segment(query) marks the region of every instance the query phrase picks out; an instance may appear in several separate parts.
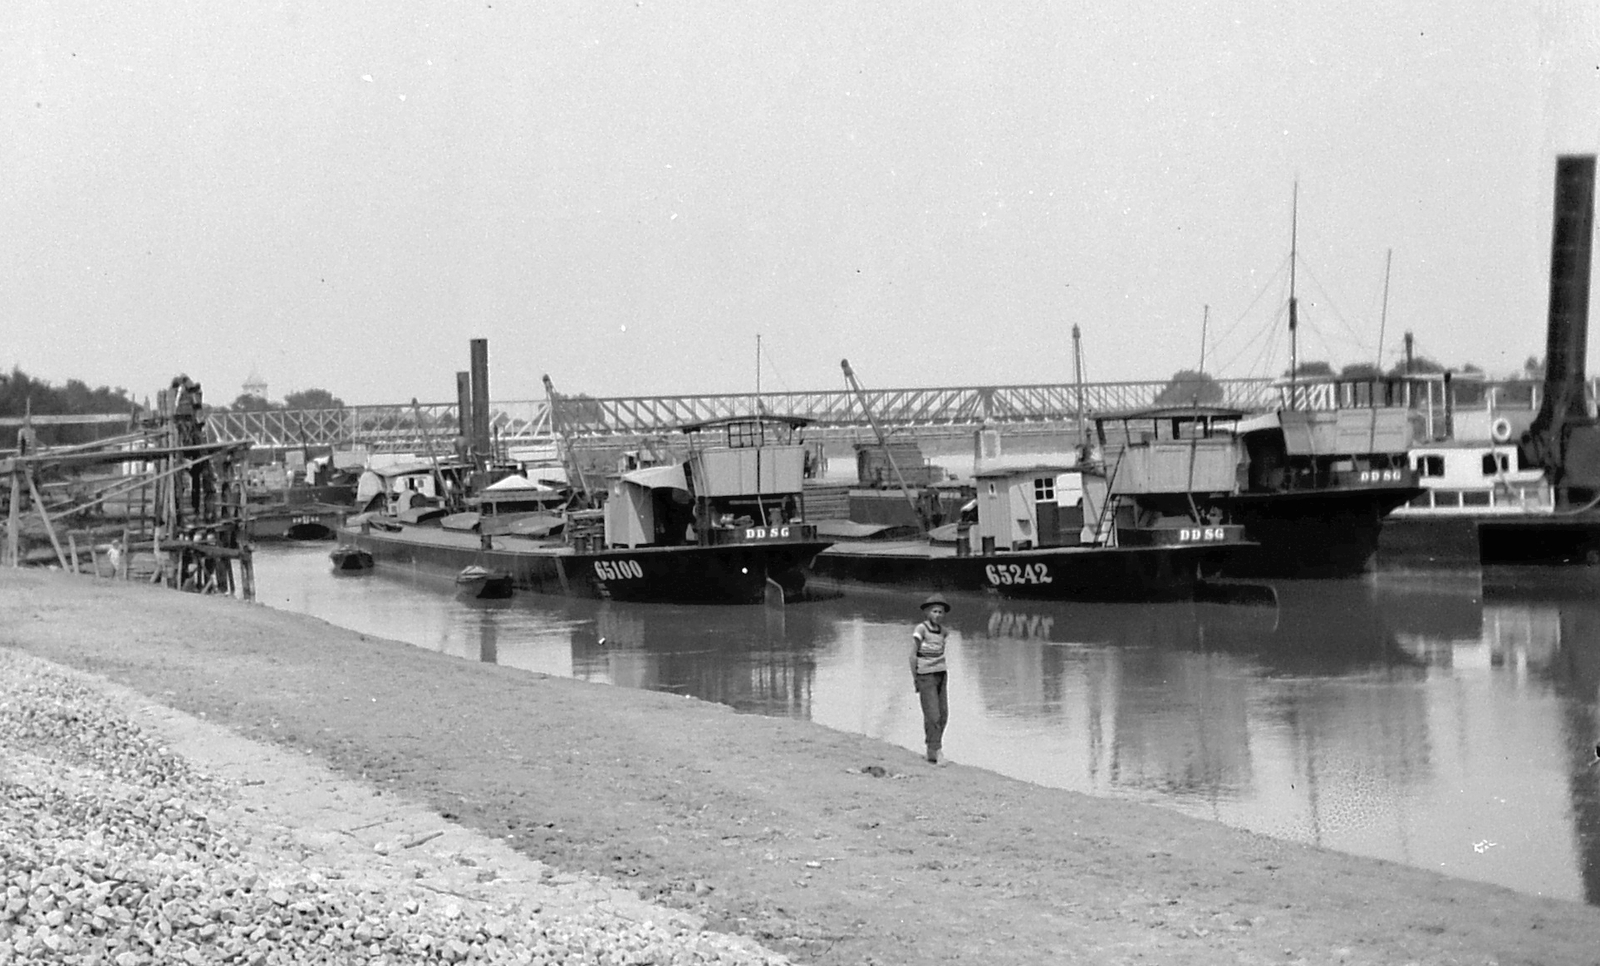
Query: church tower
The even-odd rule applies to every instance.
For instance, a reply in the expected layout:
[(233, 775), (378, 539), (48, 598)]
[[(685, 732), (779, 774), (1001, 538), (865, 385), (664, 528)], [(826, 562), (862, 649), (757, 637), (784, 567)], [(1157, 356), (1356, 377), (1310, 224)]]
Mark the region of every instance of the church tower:
[(253, 366), (251, 371), (242, 387), (244, 393), (265, 400), (267, 392), (267, 383)]

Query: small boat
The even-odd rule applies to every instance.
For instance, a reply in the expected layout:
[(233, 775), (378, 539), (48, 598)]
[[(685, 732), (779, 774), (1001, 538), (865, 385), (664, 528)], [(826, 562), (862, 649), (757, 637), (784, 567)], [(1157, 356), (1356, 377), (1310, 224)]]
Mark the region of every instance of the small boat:
[(475, 564), (463, 568), (455, 578), (457, 589), (462, 595), (483, 599), (501, 599), (511, 597), (515, 588), (512, 575), (508, 571), (492, 569)]
[(374, 564), (374, 557), (369, 551), (350, 545), (342, 545), (330, 552), (330, 557), (336, 570), (343, 571), (359, 571), (371, 569)]

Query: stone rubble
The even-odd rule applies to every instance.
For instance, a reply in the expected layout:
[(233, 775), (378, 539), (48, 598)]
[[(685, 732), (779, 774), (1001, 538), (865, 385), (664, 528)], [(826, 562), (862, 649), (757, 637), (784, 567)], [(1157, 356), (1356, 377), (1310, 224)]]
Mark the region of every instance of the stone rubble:
[[(0, 966), (27, 963), (139, 966), (146, 964), (439, 964), (478, 963), (709, 964), (783, 966), (788, 960), (743, 938), (705, 931), (681, 913), (637, 903), (576, 876), (501, 878), (458, 850), (447, 864), (489, 888), (428, 885), (437, 868), (415, 847), (449, 833), (438, 830), (374, 847), (330, 851), (292, 828), (274, 827), (255, 806), (241, 807), (242, 784), (210, 773), (165, 746), (135, 721), (128, 707), (87, 676), (10, 651), (0, 650)], [(406, 852), (410, 865), (396, 865), (390, 852)]]

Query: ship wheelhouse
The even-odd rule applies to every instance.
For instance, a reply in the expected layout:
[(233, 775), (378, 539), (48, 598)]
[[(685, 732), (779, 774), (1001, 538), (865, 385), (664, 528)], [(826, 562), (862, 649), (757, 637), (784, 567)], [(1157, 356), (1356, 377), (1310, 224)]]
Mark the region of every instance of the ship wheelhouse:
[(718, 419), (680, 427), (689, 448), (686, 460), (624, 473), (612, 485), (605, 516), (606, 542), (613, 546), (713, 546), (742, 543), (798, 542), (816, 540), (816, 526), (805, 522), (803, 481), (807, 450), (800, 437), (809, 420), (799, 417), (760, 415)]

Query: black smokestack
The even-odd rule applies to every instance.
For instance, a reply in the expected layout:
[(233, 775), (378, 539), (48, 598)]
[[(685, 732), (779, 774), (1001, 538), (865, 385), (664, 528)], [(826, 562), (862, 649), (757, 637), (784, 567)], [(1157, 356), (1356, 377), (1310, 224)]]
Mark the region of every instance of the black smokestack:
[(491, 455), (489, 403), (487, 339), (471, 339), (470, 345), (471, 409), (471, 430), (472, 448), (480, 460), (487, 460)]
[(1588, 310), (1591, 272), (1596, 158), (1592, 155), (1567, 155), (1557, 158), (1545, 371), (1546, 393), (1536, 424), (1558, 425), (1568, 419), (1586, 419), (1588, 414), (1583, 392), (1586, 366)]
[(1558, 157), (1556, 170), (1544, 391), (1540, 409), (1523, 441), (1526, 453), (1552, 474), (1560, 504), (1588, 498), (1600, 483), (1600, 433), (1589, 414), (1586, 392), (1587, 331), (1594, 223), (1594, 188), (1596, 164), (1595, 155), (1565, 155)]

